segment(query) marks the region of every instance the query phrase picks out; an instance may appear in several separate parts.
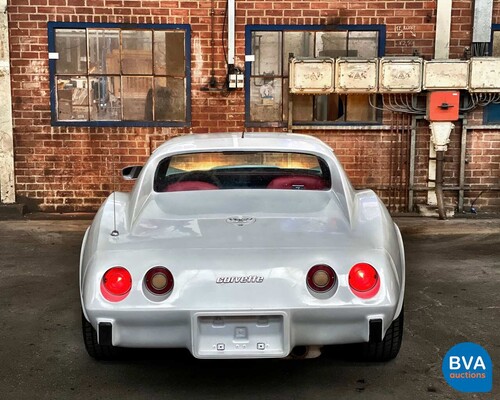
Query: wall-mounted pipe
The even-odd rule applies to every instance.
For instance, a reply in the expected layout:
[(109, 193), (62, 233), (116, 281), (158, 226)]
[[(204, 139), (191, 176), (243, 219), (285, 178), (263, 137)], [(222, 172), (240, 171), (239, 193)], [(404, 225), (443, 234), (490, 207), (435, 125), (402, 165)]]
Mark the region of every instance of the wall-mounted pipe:
[(227, 61), (229, 66), (234, 66), (235, 60), (235, 0), (228, 0), (228, 4), (227, 8), (228, 18), (227, 17), (228, 24), (227, 28), (228, 34), (227, 40), (228, 50), (228, 57)]
[(451, 22), (452, 4), (452, 0), (437, 0), (436, 34), (435, 37), (435, 52), (434, 59), (449, 59), (449, 50), (451, 30)]
[(446, 218), (446, 214), (444, 205), (443, 186), (443, 181), (444, 159), (444, 151), (436, 151), (436, 179), (435, 184), (437, 202), (439, 219), (444, 221)]

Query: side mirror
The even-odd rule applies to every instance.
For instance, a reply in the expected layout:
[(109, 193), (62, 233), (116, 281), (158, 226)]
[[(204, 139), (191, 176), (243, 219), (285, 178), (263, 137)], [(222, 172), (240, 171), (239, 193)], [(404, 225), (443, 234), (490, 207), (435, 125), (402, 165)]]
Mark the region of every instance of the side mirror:
[(143, 167), (144, 166), (128, 166), (122, 169), (122, 177), (126, 180), (133, 180), (137, 179)]

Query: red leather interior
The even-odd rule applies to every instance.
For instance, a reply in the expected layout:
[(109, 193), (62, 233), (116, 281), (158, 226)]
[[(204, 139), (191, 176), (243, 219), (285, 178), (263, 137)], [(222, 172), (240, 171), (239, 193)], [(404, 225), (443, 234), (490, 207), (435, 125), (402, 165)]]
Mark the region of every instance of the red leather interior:
[(199, 181), (181, 181), (183, 182), (178, 182), (170, 184), (162, 191), (167, 192), (185, 191), (208, 190), (213, 190), (220, 189), (215, 185), (207, 182)]
[(296, 175), (292, 176), (284, 176), (273, 179), (267, 186), (268, 189), (281, 189), (314, 190), (320, 190), (325, 189), (325, 183), (323, 179), (319, 177), (314, 176), (302, 175)]

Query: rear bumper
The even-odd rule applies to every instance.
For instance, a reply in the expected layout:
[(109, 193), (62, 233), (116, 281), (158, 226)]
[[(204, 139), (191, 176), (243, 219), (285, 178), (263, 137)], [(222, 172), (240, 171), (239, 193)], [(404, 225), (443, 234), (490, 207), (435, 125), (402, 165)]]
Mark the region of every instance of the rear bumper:
[(287, 356), (295, 346), (342, 344), (381, 340), (394, 318), (397, 304), (380, 306), (355, 306), (338, 308), (316, 308), (218, 311), (194, 310), (135, 309), (123, 310), (85, 310), (86, 315), (92, 325), (97, 329), (100, 343), (122, 347), (145, 348), (187, 348), (196, 358), (277, 358)]

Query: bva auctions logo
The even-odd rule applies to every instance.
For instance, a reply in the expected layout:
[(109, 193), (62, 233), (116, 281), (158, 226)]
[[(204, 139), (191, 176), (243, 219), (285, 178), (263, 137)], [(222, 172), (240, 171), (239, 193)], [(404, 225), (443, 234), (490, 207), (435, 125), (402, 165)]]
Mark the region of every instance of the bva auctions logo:
[(464, 392), (490, 392), (492, 389), (492, 364), (491, 359), (487, 352), (480, 345), (469, 342), (465, 342), (453, 346), (446, 354), (443, 360), (442, 371), (445, 379), (450, 386), (459, 391)]

